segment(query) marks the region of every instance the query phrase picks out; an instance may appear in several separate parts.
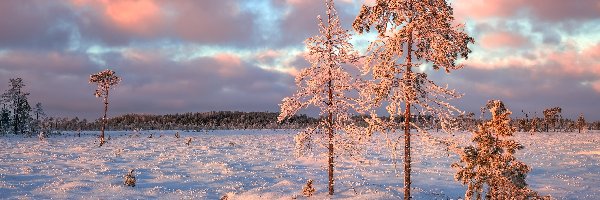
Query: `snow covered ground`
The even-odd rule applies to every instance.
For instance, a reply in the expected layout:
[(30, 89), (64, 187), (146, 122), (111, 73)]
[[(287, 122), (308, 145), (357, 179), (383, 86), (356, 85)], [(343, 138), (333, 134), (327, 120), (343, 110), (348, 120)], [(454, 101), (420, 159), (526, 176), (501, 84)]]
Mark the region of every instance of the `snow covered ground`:
[[(326, 161), (324, 156), (294, 158), (293, 130), (238, 130), (231, 131), (181, 132), (181, 138), (175, 138), (175, 131), (109, 132), (110, 139), (106, 145), (100, 148), (96, 145), (98, 132), (83, 132), (80, 138), (75, 133), (53, 136), (41, 142), (36, 138), (23, 138), (19, 136), (0, 136), (0, 199), (47, 199), (51, 198), (68, 199), (218, 199), (226, 194), (232, 199), (306, 199), (302, 194), (302, 188), (308, 179), (313, 179), (318, 193), (309, 199), (327, 199), (327, 186)], [(600, 132), (583, 134), (567, 133), (519, 133), (516, 138), (527, 147), (516, 155), (533, 168), (527, 179), (532, 188), (544, 195), (548, 194), (557, 199), (600, 199)], [(338, 158), (336, 166), (336, 194), (333, 199), (397, 199), (402, 197), (402, 182), (401, 165), (395, 170), (384, 142), (375, 142), (369, 145), (365, 159), (354, 159)], [(447, 152), (443, 148), (424, 143), (417, 136), (414, 145), (413, 192), (416, 199), (458, 199), (464, 194), (465, 188), (453, 179), (454, 169), (449, 167), (451, 163), (458, 161), (458, 157)], [(123, 186), (124, 175), (131, 169), (135, 169), (137, 180), (136, 187)], [(468, 134), (457, 134), (458, 140), (467, 140)], [(189, 138), (193, 138), (189, 147), (184, 143)]]

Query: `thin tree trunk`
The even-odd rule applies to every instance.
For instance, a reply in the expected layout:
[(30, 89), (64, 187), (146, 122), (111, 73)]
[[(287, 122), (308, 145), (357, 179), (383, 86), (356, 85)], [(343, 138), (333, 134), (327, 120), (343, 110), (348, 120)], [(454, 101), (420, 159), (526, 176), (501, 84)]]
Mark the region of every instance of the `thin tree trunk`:
[[(404, 116), (404, 140), (405, 144), (404, 149), (404, 197), (405, 200), (409, 200), (411, 197), (410, 193), (411, 181), (411, 147), (410, 128), (411, 106), (410, 101), (412, 97), (406, 97), (406, 106)], [(412, 39), (412, 30), (409, 35), (408, 43), (407, 50), (408, 48), (407, 55), (407, 60), (406, 73), (412, 73), (411, 69)], [(409, 80), (412, 87), (412, 80)]]
[(106, 91), (106, 95), (104, 99), (104, 111), (103, 122), (101, 130), (100, 141), (100, 146), (101, 146), (105, 143), (104, 134), (107, 122), (107, 117), (108, 101), (108, 97), (109, 93), (107, 89)]
[(14, 110), (14, 133), (17, 134), (19, 133), (19, 129), (18, 126), (20, 122), (19, 121), (18, 109), (16, 107)]
[[(328, 134), (329, 140), (328, 151), (329, 149), (328, 156), (328, 162), (329, 166), (328, 166), (329, 188), (329, 195), (333, 195), (334, 193), (334, 147), (333, 143), (334, 138), (333, 123), (333, 117), (331, 111), (328, 111)], [(329, 80), (329, 87), (328, 94), (330, 107), (332, 104), (333, 99), (332, 86), (332, 82), (333, 81)]]
[(329, 140), (328, 149), (328, 181), (329, 195), (334, 195), (334, 132), (333, 115), (331, 111), (331, 106), (333, 106), (333, 87), (332, 74), (331, 69), (333, 68), (332, 59), (334, 54), (332, 44), (331, 25), (331, 21), (332, 17), (331, 12), (333, 1), (329, 1), (331, 2), (327, 2), (328, 12), (327, 11), (328, 19), (328, 26), (326, 32), (327, 42), (328, 40), (327, 48), (329, 55), (330, 67), (329, 65), (328, 76), (329, 80), (328, 81), (328, 114), (327, 118), (328, 126), (328, 136)]

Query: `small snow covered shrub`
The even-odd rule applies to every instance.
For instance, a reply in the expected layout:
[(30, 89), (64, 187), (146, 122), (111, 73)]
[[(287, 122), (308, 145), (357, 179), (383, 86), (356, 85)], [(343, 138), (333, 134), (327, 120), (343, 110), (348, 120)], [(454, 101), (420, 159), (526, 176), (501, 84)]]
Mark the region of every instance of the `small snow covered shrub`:
[(313, 184), (313, 180), (311, 179), (309, 179), (306, 184), (303, 188), (303, 194), (304, 196), (309, 197), (313, 195), (315, 191), (315, 190), (312, 184)]
[(136, 182), (136, 178), (134, 174), (133, 175), (134, 170), (132, 168), (129, 173), (124, 176), (124, 184), (127, 186), (135, 187)]
[(219, 199), (222, 200), (228, 200), (233, 199), (233, 198), (235, 195), (236, 194), (232, 192), (228, 192), (228, 193), (224, 195)]
[(455, 174), (455, 179), (463, 184), (467, 185), (467, 190), (465, 195), (465, 199), (481, 199), (483, 194), (486, 199), (545, 199), (550, 197), (541, 197), (534, 191), (528, 188), (525, 181), (527, 173), (532, 169), (521, 161), (516, 160), (514, 154), (516, 151), (524, 148), (521, 144), (511, 138), (515, 132), (515, 128), (510, 125), (510, 117), (511, 113), (500, 100), (490, 100), (485, 107), (491, 111), (492, 119), (478, 126), (478, 130), (474, 132), (472, 140), (474, 144), (463, 148), (460, 162), (451, 165), (459, 171)]
[(39, 140), (42, 141), (47, 137), (44, 131), (41, 131), (38, 136)]
[(578, 128), (578, 133), (581, 133), (583, 129), (584, 133), (585, 133), (586, 129), (586, 123), (583, 113), (580, 113), (580, 114), (577, 120), (576, 124), (577, 130)]

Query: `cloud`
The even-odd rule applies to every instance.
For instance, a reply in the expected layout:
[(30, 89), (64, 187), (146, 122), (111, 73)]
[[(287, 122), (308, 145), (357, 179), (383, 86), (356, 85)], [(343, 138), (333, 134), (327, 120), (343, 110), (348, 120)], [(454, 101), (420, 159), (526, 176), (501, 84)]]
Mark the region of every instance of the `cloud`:
[(487, 100), (494, 99), (499, 99), (505, 101), (514, 114), (514, 117), (521, 116), (520, 111), (522, 110), (533, 113), (536, 112), (540, 115), (542, 110), (549, 107), (559, 106), (563, 108), (563, 116), (570, 118), (575, 118), (579, 113), (583, 113), (588, 117), (595, 119), (600, 119), (600, 114), (590, 111), (590, 108), (595, 108), (600, 100), (600, 95), (594, 88), (580, 83), (581, 75), (570, 75), (566, 76), (559, 73), (555, 73), (534, 68), (524, 68), (510, 67), (489, 69), (485, 69), (474, 67), (467, 65), (464, 69), (455, 71), (449, 75), (441, 75), (441, 73), (434, 73), (432, 77), (437, 83), (447, 83), (459, 92), (464, 93), (465, 97), (453, 102), (460, 108), (470, 112), (479, 113), (479, 108), (484, 105)]
[[(319, 34), (317, 16), (326, 17), (325, 6), (323, 1), (283, 0), (272, 0), (274, 7), (285, 11), (281, 17), (280, 30), (283, 37), (281, 40), (283, 45), (303, 45), (303, 41), (307, 38)], [(336, 10), (338, 11), (338, 15), (344, 28), (350, 30), (352, 29), (351, 25), (357, 14), (361, 4), (350, 4), (346, 1), (335, 1)]]
[[(275, 0), (168, 1), (156, 0), (122, 1), (108, 0), (32, 1), (6, 0), (0, 2), (0, 90), (6, 89), (9, 78), (20, 77), (25, 79), (33, 102), (42, 102), (51, 114), (61, 116), (80, 116), (96, 119), (101, 110), (101, 103), (92, 94), (94, 87), (86, 81), (90, 74), (106, 68), (115, 69), (124, 81), (112, 91), (110, 114), (135, 113), (167, 113), (218, 110), (277, 111), (280, 100), (296, 91), (293, 75), (309, 65), (303, 57), (305, 39), (319, 33), (316, 15), (325, 15), (323, 1)], [(466, 29), (476, 40), (465, 68), (446, 76), (436, 72), (430, 76), (465, 93), (465, 97), (456, 103), (466, 110), (477, 111), (489, 98), (505, 99), (512, 108), (536, 111), (551, 106), (563, 106), (566, 112), (585, 113), (597, 107), (600, 90), (600, 25), (600, 3), (592, 0), (560, 1), (530, 0), (452, 0), (458, 22), (466, 22)], [(335, 2), (343, 27), (349, 29), (363, 2), (373, 4), (372, 0), (344, 0)], [(373, 35), (362, 35), (352, 40), (362, 51), (374, 39)]]
[(7, 48), (31, 48), (42, 47), (46, 49), (59, 49), (68, 46), (71, 35), (71, 27), (67, 24), (61, 22), (69, 20), (73, 18), (72, 14), (61, 2), (41, 1), (37, 2), (31, 1), (6, 0), (0, 2), (0, 49)]
[(453, 4), (457, 15), (461, 18), (471, 18), (479, 20), (487, 18), (501, 18), (526, 17), (537, 20), (551, 22), (579, 21), (582, 20), (599, 19), (600, 15), (600, 6), (596, 0), (555, 1), (539, 0), (455, 0)]
[(217, 1), (155, 1), (151, 0), (131, 1), (112, 1), (108, 0), (102, 1), (72, 0), (73, 8), (80, 19), (76, 23), (83, 35), (92, 37), (110, 45), (127, 45), (131, 42), (142, 40), (152, 40), (168, 38), (175, 40), (181, 40), (199, 43), (238, 45), (242, 46), (251, 44), (256, 33), (253, 24), (256, 17), (250, 12), (240, 9), (240, 1), (229, 0)]
[(479, 43), (485, 48), (490, 49), (507, 47), (514, 48), (519, 48), (528, 45), (527, 38), (523, 36), (516, 33), (510, 32), (495, 32), (486, 34), (481, 37)]
[(110, 1), (106, 0), (102, 1), (84, 0), (72, 0), (73, 3), (76, 9), (84, 8), (90, 11), (81, 13), (81, 14), (87, 17), (104, 17), (105, 19), (99, 22), (103, 23), (107, 26), (113, 26), (126, 32), (142, 35), (148, 35), (154, 32), (160, 31), (159, 25), (160, 27), (164, 22), (162, 21), (165, 16), (155, 1), (148, 0), (134, 1)]
[[(288, 74), (263, 69), (241, 59), (237, 55), (222, 54), (206, 57), (201, 57), (182, 62), (174, 62), (166, 55), (149, 49), (125, 49), (122, 53), (106, 55), (105, 59), (123, 80), (111, 93), (110, 115), (115, 115), (127, 113), (165, 113), (220, 110), (271, 111), (278, 110), (278, 104), (283, 97), (292, 93), (293, 77)], [(0, 80), (3, 80), (0, 89), (7, 89), (8, 78), (23, 77), (27, 85), (25, 89), (31, 92), (30, 102), (42, 102), (51, 115), (77, 116), (95, 119), (101, 110), (100, 101), (92, 95), (94, 86), (88, 83), (88, 75), (104, 68), (95, 64), (86, 54), (66, 54), (53, 52), (45, 53), (15, 52), (11, 51), (0, 55)], [(25, 59), (33, 56), (37, 59)]]

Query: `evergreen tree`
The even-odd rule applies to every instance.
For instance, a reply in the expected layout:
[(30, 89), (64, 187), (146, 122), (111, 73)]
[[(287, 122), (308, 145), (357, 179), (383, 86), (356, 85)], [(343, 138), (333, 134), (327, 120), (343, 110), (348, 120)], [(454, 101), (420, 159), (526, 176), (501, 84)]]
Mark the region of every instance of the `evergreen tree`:
[[(338, 15), (335, 9), (333, 0), (326, 0), (327, 18), (323, 21), (319, 15), (320, 35), (309, 38), (305, 41), (308, 52), (306, 58), (312, 65), (299, 73), (296, 78), (297, 92), (293, 96), (283, 99), (281, 106), (281, 113), (277, 120), (281, 121), (293, 115), (300, 109), (312, 106), (320, 108), (321, 122), (315, 127), (307, 129), (296, 137), (296, 142), (301, 147), (311, 142), (315, 133), (323, 133), (327, 136), (329, 192), (330, 196), (334, 194), (334, 156), (342, 149), (337, 145), (346, 141), (353, 141), (356, 127), (352, 125), (349, 113), (356, 107), (355, 102), (348, 94), (355, 89), (354, 80), (343, 64), (355, 62), (358, 58), (349, 41), (351, 36), (348, 30), (342, 29)], [(350, 140), (340, 139), (344, 133), (350, 136)]]
[(546, 131), (547, 132), (549, 132), (549, 126), (551, 125), (556, 133), (556, 123), (562, 110), (560, 107), (552, 107), (554, 108), (549, 108), (544, 110), (543, 112)]
[(11, 121), (12, 129), (14, 134), (20, 134), (29, 133), (29, 127), (32, 120), (30, 115), (31, 107), (28, 101), (27, 97), (29, 93), (23, 91), (24, 85), (22, 78), (15, 78), (10, 80), (10, 87), (2, 96), (3, 101), (7, 103), (10, 110), (12, 110), (12, 116)]
[[(10, 126), (10, 111), (6, 108), (6, 104), (2, 103), (2, 108), (0, 112), (0, 133), (5, 134), (9, 132)], [(2, 102), (1, 100), (0, 102)]]
[(541, 197), (534, 191), (528, 188), (525, 180), (527, 173), (532, 169), (521, 161), (518, 161), (514, 155), (516, 151), (525, 147), (511, 138), (515, 132), (515, 128), (510, 125), (511, 120), (510, 116), (512, 113), (505, 106), (502, 101), (496, 100), (492, 100), (487, 103), (486, 107), (490, 112), (492, 116), (491, 120), (479, 125), (472, 138), (474, 145), (465, 147), (461, 155), (461, 159), (459, 163), (454, 163), (452, 167), (458, 169), (454, 179), (468, 186), (465, 195), (465, 199), (481, 199), (483, 194), (488, 199), (542, 199), (548, 197)]
[[(427, 1), (409, 0), (377, 0), (375, 6), (368, 6), (364, 5), (353, 24), (354, 29), (359, 33), (368, 32), (373, 25), (380, 36), (371, 44), (362, 74), (371, 75), (374, 80), (361, 92), (366, 102), (372, 102), (375, 108), (386, 104), (386, 109), (390, 116), (389, 121), (378, 120), (374, 111), (372, 111), (373, 120), (369, 120), (372, 127), (384, 133), (395, 133), (398, 126), (404, 128), (404, 189), (405, 199), (410, 199), (411, 171), (411, 146), (410, 129), (413, 127), (425, 132), (421, 127), (411, 121), (411, 111), (414, 109), (424, 115), (429, 115), (439, 119), (443, 129), (448, 130), (452, 114), (460, 111), (448, 103), (449, 99), (457, 98), (461, 96), (446, 87), (440, 87), (428, 78), (425, 72), (429, 65), (435, 70), (442, 68), (447, 72), (463, 67), (456, 63), (460, 56), (466, 58), (471, 51), (467, 45), (475, 41), (463, 31), (462, 26), (454, 26), (453, 8), (444, 0), (431, 0)], [(391, 148), (396, 149), (400, 136)], [(397, 124), (396, 119), (402, 120), (404, 124)]]
[(38, 102), (35, 106), (33, 113), (35, 118), (32, 129), (33, 128), (34, 130), (32, 131), (36, 132), (42, 130), (43, 130), (43, 119), (44, 119), (46, 115), (43, 109), (42, 103), (40, 103)]
[(102, 125), (100, 139), (100, 147), (105, 143), (104, 134), (107, 122), (107, 117), (109, 92), (110, 88), (116, 85), (121, 81), (120, 77), (116, 76), (114, 71), (107, 69), (106, 70), (90, 75), (89, 82), (97, 84), (97, 88), (94, 94), (97, 97), (102, 97), (104, 104), (104, 114), (102, 120)]

